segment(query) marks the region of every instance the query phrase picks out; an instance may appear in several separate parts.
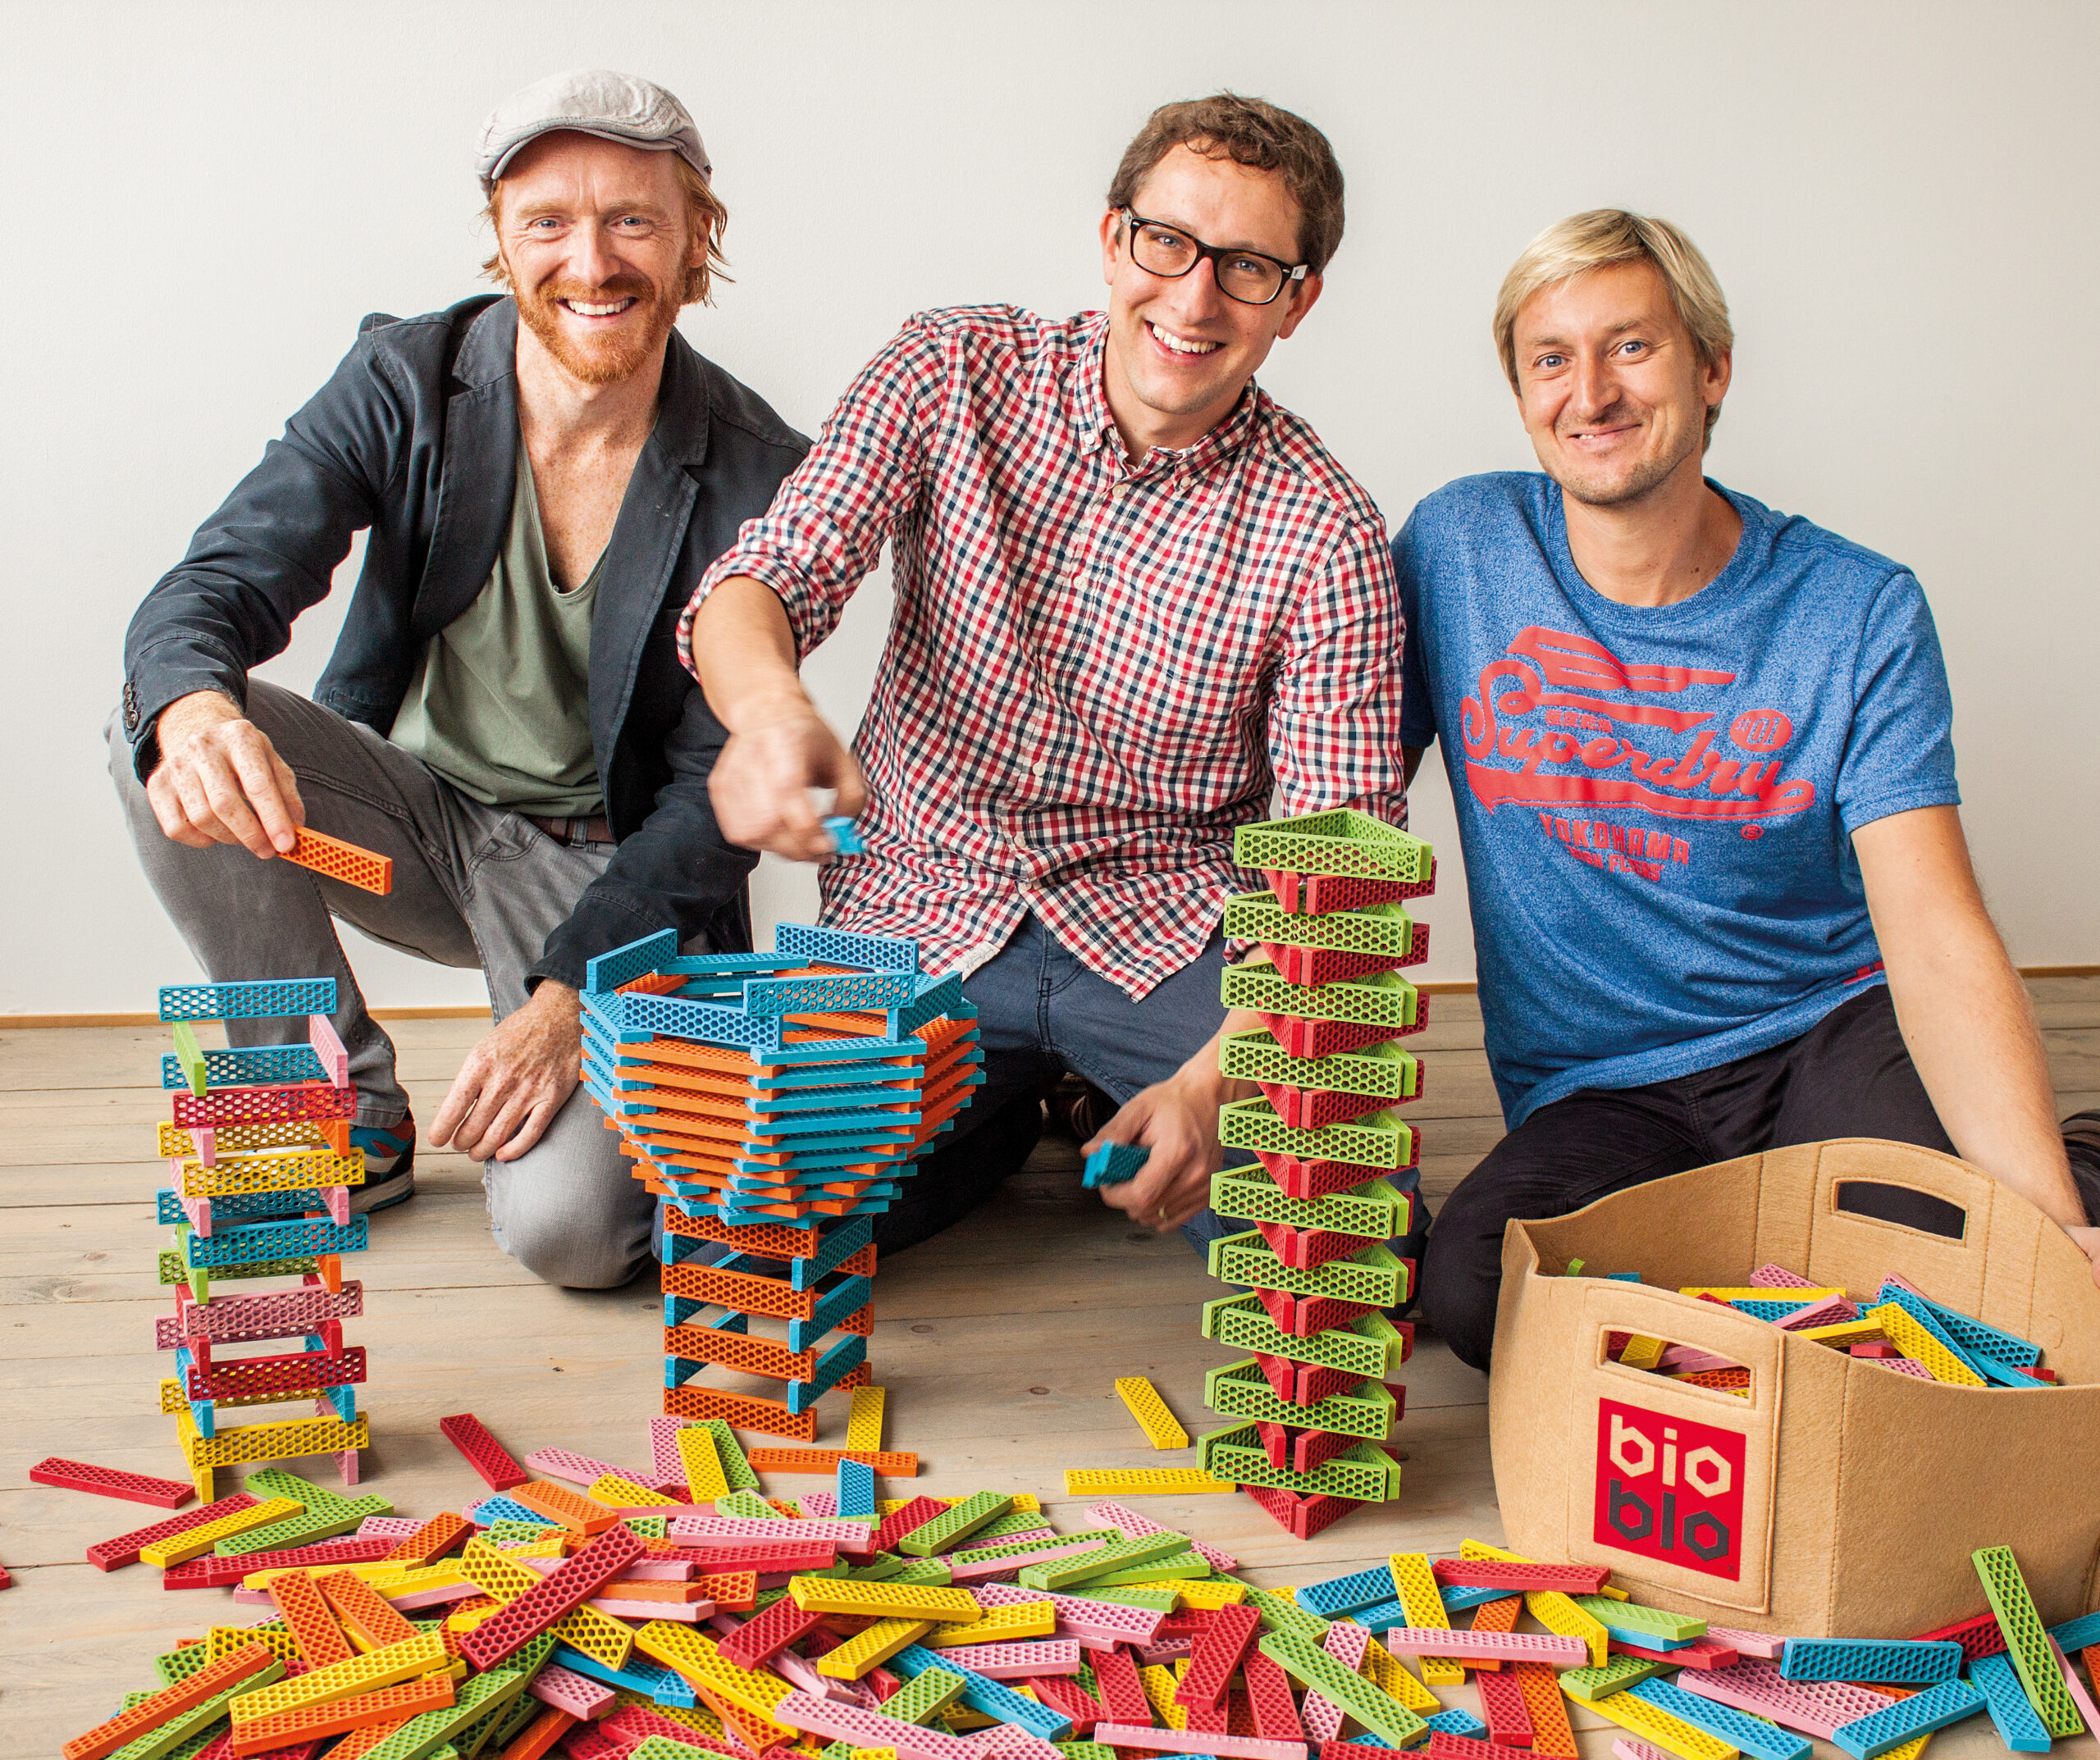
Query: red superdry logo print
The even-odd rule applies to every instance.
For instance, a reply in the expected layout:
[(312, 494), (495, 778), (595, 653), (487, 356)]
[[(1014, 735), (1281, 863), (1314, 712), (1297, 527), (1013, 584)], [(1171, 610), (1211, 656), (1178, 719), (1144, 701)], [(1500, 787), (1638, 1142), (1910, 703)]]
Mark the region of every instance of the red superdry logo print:
[(1600, 1398), (1596, 1428), (1594, 1543), (1732, 1580), (1741, 1576), (1746, 1437), (1739, 1433)]
[(1462, 728), (1468, 781), (1476, 797), (1491, 813), (1500, 803), (1634, 807), (1677, 819), (1735, 820), (1805, 811), (1815, 799), (1813, 782), (1783, 775), (1782, 749), (1793, 736), (1792, 721), (1783, 712), (1763, 706), (1741, 711), (1723, 727), (1717, 691), (1736, 682), (1736, 673), (1673, 666), (1628, 664), (1594, 640), (1535, 626), (1523, 629), (1480, 673), (1477, 693), (1462, 702)]

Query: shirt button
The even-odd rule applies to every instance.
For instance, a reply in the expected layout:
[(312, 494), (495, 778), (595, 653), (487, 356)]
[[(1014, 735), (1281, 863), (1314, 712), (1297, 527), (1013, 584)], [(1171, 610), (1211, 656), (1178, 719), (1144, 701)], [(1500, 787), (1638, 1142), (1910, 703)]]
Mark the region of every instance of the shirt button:
[(1042, 759), (1032, 761), (1029, 767), (1031, 774), (1039, 778), (1044, 774), (1047, 766)]

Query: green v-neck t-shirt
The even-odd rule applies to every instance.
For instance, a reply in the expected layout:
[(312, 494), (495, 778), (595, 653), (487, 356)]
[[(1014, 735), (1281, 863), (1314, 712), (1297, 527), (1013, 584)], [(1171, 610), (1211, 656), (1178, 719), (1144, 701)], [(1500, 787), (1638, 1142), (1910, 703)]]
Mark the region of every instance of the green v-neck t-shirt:
[(466, 611), (430, 640), (390, 733), (391, 743), (413, 754), (462, 792), (486, 805), (546, 817), (591, 818), (604, 813), (604, 799), (590, 731), (588, 683), (591, 614), (604, 562), (602, 554), (584, 582), (566, 593), (556, 589), (549, 567), (530, 461), (521, 436), (510, 522), (489, 580)]

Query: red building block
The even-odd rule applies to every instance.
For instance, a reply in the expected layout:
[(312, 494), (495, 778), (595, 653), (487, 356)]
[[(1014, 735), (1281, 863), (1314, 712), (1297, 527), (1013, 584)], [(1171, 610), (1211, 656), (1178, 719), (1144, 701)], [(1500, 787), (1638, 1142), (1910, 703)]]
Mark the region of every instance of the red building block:
[(321, 1569), (378, 1561), (390, 1548), (386, 1539), (375, 1539), (336, 1540), (300, 1548), (268, 1550), (223, 1557), (208, 1554), (163, 1572), (161, 1586), (165, 1590), (230, 1587), (238, 1584), (247, 1575), (264, 1571), (303, 1568)]
[(141, 1547), (168, 1539), (254, 1507), (258, 1500), (245, 1493), (237, 1493), (173, 1518), (93, 1544), (85, 1552), (86, 1561), (104, 1572), (137, 1563)]
[(1121, 1645), (1091, 1655), (1101, 1702), (1107, 1713), (1107, 1721), (1121, 1724), (1143, 1726), (1152, 1722), (1152, 1710), (1130, 1652)]
[(1409, 1171), (1419, 1162), (1420, 1137), (1411, 1138), (1410, 1159), (1404, 1168), (1385, 1169), (1341, 1161), (1308, 1160), (1277, 1151), (1256, 1151), (1256, 1157), (1287, 1197), (1308, 1201), (1350, 1189), (1370, 1179)]
[(1349, 1302), (1333, 1297), (1308, 1297), (1268, 1288), (1258, 1288), (1254, 1291), (1273, 1323), (1291, 1337), (1308, 1338), (1328, 1330), (1345, 1325), (1376, 1310), (1376, 1305)]
[(1309, 1472), (1354, 1446), (1361, 1439), (1339, 1433), (1292, 1429), (1258, 1420), (1257, 1429), (1271, 1465), (1280, 1470)]
[(1257, 1648), (1249, 1653), (1243, 1662), (1243, 1676), (1256, 1736), (1266, 1739), (1295, 1742), (1304, 1740), (1304, 1733), (1288, 1677), (1279, 1667)]
[(28, 1477), (34, 1483), (170, 1509), (178, 1508), (194, 1496), (194, 1489), (187, 1483), (114, 1470), (52, 1456), (29, 1468)]
[(530, 1475), (470, 1412), (440, 1417), (439, 1428), (492, 1491), (504, 1493), (527, 1483)]
[(921, 1525), (945, 1513), (948, 1506), (936, 1498), (921, 1496), (912, 1498), (882, 1521), (872, 1538), (871, 1550), (876, 1552), (892, 1550), (897, 1542)]
[(1741, 1660), (1741, 1653), (1733, 1647), (1703, 1636), (1677, 1649), (1664, 1651), (1623, 1644), (1614, 1638), (1608, 1647), (1612, 1654), (1628, 1654), (1643, 1659), (1701, 1671), (1730, 1667)]
[(1303, 875), (1287, 870), (1262, 870), (1264, 881), (1284, 910), (1293, 914), (1322, 914), (1428, 895), (1435, 890), (1435, 862), (1432, 857), (1429, 877), (1419, 882), (1406, 882), (1357, 876)]
[(459, 1640), (461, 1654), (474, 1668), (489, 1670), (595, 1594), (645, 1550), (638, 1537), (625, 1527), (615, 1527), (600, 1535), (544, 1580)]
[(1432, 1571), (1440, 1587), (1495, 1588), (1512, 1593), (1557, 1591), (1570, 1594), (1599, 1593), (1609, 1575), (1608, 1568), (1601, 1566), (1511, 1562), (1447, 1558), (1433, 1561)]
[(2005, 1634), (1994, 1612), (1988, 1612), (1917, 1636), (1914, 1642), (1952, 1641), (1961, 1644), (1966, 1662), (1973, 1662), (1982, 1657), (2006, 1653)]
[[(1312, 986), (1323, 985), (1376, 972), (1396, 969), (1426, 960), (1426, 936), (1418, 932), (1414, 939), (1423, 951), (1395, 955), (1331, 949), (1313, 949), (1261, 943), (1260, 952), (1273, 964), (1279, 975), (1289, 983)], [(1427, 924), (1417, 925), (1418, 931), (1427, 929)]]
[(1014, 1680), (1007, 1684), (1016, 1688), (1024, 1685), (1031, 1689), (1039, 1700), (1072, 1721), (1075, 1739), (1083, 1739), (1096, 1722), (1107, 1720), (1106, 1712), (1101, 1704), (1084, 1691), (1075, 1678), (1063, 1676), (1043, 1676)]
[(827, 1617), (824, 1613), (803, 1611), (791, 1597), (784, 1597), (719, 1643), (718, 1652), (725, 1659), (745, 1669), (757, 1669), (783, 1648), (801, 1639)]
[(1361, 1378), (1345, 1371), (1257, 1352), (1257, 1360), (1277, 1398), (1308, 1407), (1334, 1393), (1352, 1388)]
[(1331, 1230), (1302, 1229), (1273, 1222), (1256, 1221), (1255, 1226), (1267, 1246), (1284, 1265), (1293, 1269), (1311, 1270), (1359, 1251), (1366, 1244), (1365, 1238)]
[(1327, 1495), (1307, 1495), (1281, 1489), (1248, 1485), (1241, 1489), (1276, 1522), (1299, 1539), (1310, 1539), (1347, 1514), (1365, 1507), (1354, 1500)]
[(1529, 1750), (1535, 1734), (1522, 1689), (1513, 1671), (1506, 1670), (1475, 1672), (1473, 1678), (1479, 1694), (1481, 1717), (1488, 1726), (1490, 1743)]
[(218, 1361), (208, 1369), (193, 1362), (185, 1375), (185, 1395), (192, 1401), (219, 1401), (283, 1393), (317, 1393), (329, 1388), (363, 1384), (367, 1380), (366, 1347), (358, 1345), (337, 1353), (297, 1352), (260, 1357)]
[[(1188, 1671), (1175, 1689), (1174, 1700), (1179, 1705), (1223, 1712), (1228, 1686), (1259, 1634), (1262, 1621), (1258, 1609), (1241, 1603), (1214, 1610), (1214, 1616), (1196, 1641)], [(1216, 1733), (1224, 1733), (1222, 1723)]]

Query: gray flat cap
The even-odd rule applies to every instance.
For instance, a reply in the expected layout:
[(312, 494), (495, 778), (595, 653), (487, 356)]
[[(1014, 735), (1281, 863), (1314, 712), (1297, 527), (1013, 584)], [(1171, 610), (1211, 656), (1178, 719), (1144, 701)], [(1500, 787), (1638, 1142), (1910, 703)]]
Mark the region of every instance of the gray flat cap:
[(649, 80), (609, 71), (573, 71), (555, 75), (525, 88), (500, 103), (485, 120), (479, 138), (477, 169), (486, 195), (521, 148), (541, 135), (559, 130), (577, 131), (651, 151), (675, 151), (705, 177), (712, 170), (691, 114), (674, 96)]

